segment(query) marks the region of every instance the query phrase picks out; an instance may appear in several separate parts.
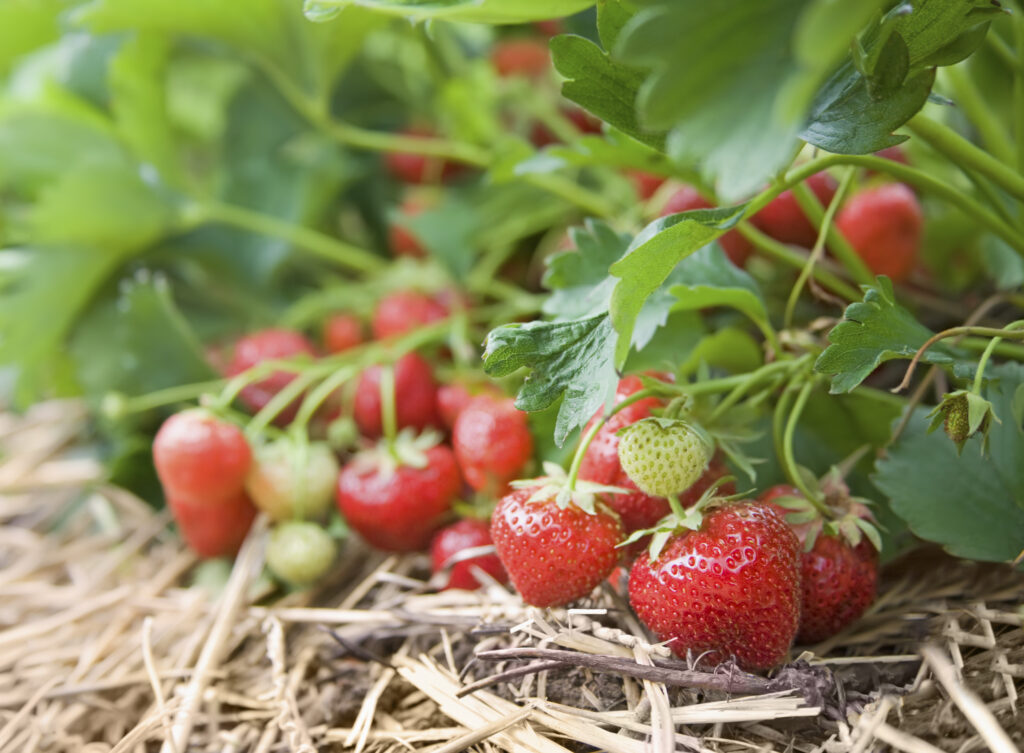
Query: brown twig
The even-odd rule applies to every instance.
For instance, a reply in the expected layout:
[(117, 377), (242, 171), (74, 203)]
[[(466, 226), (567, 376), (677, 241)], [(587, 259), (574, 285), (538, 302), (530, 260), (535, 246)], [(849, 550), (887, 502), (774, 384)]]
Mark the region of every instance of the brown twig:
[(486, 677), (465, 686), (456, 693), (456, 697), (460, 698), (482, 689), (498, 683), (547, 670), (566, 668), (572, 665), (562, 661), (552, 660), (554, 661), (542, 661), (527, 665), (514, 668)]
[(504, 661), (514, 659), (538, 659), (557, 662), (640, 679), (663, 683), (667, 685), (742, 694), (761, 694), (790, 689), (790, 686), (779, 687), (775, 681), (739, 671), (728, 673), (711, 673), (667, 666), (668, 662), (658, 661), (654, 666), (643, 666), (628, 658), (551, 649), (527, 648), (508, 648), (481, 652), (475, 655), (477, 659), (489, 661)]

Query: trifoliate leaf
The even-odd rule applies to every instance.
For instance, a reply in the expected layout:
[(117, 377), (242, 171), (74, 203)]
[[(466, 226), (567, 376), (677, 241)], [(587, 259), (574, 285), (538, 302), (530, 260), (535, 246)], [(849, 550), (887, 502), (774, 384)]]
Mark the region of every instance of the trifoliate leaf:
[(648, 225), (636, 236), (623, 257), (610, 268), (611, 274), (621, 279), (615, 287), (610, 304), (610, 315), (620, 336), (616, 354), (616, 363), (621, 365), (628, 354), (636, 321), (647, 299), (664, 283), (678, 263), (727, 231), (739, 221), (744, 209), (743, 205), (734, 207), (694, 210), (663, 217)]
[(553, 292), (544, 305), (544, 313), (562, 319), (573, 319), (606, 312), (616, 280), (608, 275), (608, 271), (612, 264), (619, 260), (629, 246), (630, 236), (618, 233), (602, 222), (588, 220), (583, 228), (571, 228), (570, 237), (575, 248), (555, 254), (550, 259), (543, 280), (544, 286)]
[[(896, 302), (892, 282), (885, 276), (877, 278), (876, 286), (865, 287), (865, 300), (848, 305), (842, 321), (829, 333), (829, 345), (816, 361), (815, 371), (832, 376), (830, 392), (836, 394), (851, 391), (884, 361), (901, 358), (911, 359), (917, 351), (934, 333), (919, 323), (912, 314)], [(940, 342), (934, 345), (923, 354), (922, 361), (935, 364), (948, 364), (954, 361), (954, 350)]]
[(492, 330), (487, 338), (484, 356), (484, 370), (492, 376), (506, 376), (524, 367), (532, 369), (517, 397), (516, 405), (520, 410), (535, 411), (544, 409), (564, 395), (555, 426), (555, 440), (559, 447), (574, 429), (582, 426), (613, 394), (618, 378), (614, 365), (616, 334), (607, 315), (601, 314), (585, 318), (562, 322), (535, 322), (505, 325)]
[(985, 396), (1003, 421), (991, 427), (988, 455), (982, 455), (980, 437), (969, 439), (962, 453), (943, 435), (928, 432), (926, 409), (918, 409), (904, 432), (878, 464), (874, 480), (879, 489), (889, 497), (892, 509), (907, 522), (914, 533), (927, 540), (939, 543), (954, 555), (988, 561), (1010, 561), (1024, 549), (1024, 465), (1019, 461), (1024, 455), (1024, 434), (1018, 421), (1009, 419), (1015, 394), (1024, 381), (1024, 368), (1014, 363), (997, 367)]

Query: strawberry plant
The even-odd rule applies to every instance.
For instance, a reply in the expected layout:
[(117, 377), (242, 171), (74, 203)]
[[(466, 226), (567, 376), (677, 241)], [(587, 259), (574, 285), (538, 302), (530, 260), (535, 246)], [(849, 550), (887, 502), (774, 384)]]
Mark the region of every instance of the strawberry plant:
[[(436, 545), (435, 566), (454, 588), (476, 584), (470, 564), (502, 580), (492, 553), (458, 553), (491, 545), (524, 601), (548, 607), (587, 597), (618, 566), (630, 563), (636, 614), (675, 647), (765, 669), (783, 660), (792, 642), (823, 640), (868, 609), (880, 565), (925, 542), (964, 558), (1019, 564), (1024, 547), (1024, 314), (1024, 31), (1020, 4), (975, 0), (839, 3), (822, 0), (544, 0), (254, 0), (245, 7), (203, 0), (82, 0), (0, 3), (0, 395), (15, 410), (50, 397), (81, 397), (94, 409), (94, 445), (112, 480), (171, 510), (184, 539), (202, 557), (234, 553), (259, 509), (275, 522), (270, 567), (284, 583), (306, 587), (328, 573), (349, 529), (372, 547), (403, 553)], [(771, 588), (779, 608), (727, 635), (709, 626), (744, 611), (743, 592)], [(664, 613), (685, 588), (729, 593), (724, 607), (701, 599), (704, 624)], [(690, 566), (731, 531), (751, 541), (718, 570)], [(782, 484), (789, 490), (762, 504), (738, 504)]]

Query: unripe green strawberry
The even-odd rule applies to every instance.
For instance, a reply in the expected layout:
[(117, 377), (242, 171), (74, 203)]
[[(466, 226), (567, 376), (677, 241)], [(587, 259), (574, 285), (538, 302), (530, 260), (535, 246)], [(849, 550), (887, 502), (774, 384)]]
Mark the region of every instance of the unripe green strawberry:
[(272, 532), (268, 542), (266, 556), (267, 565), (274, 575), (287, 583), (298, 586), (311, 584), (326, 572), (334, 560), (336, 550), (334, 540), (322, 527), (314, 523), (299, 521), (290, 521), (278, 525)]
[(330, 508), (339, 470), (334, 454), (326, 443), (318, 442), (299, 444), (283, 438), (256, 448), (253, 462), (246, 479), (246, 489), (255, 505), (269, 515), (272, 520), (321, 518)]
[(712, 454), (711, 443), (701, 428), (689, 422), (675, 419), (647, 418), (627, 426), (620, 432), (618, 450), (621, 467), (641, 491), (653, 496), (668, 497), (682, 493), (696, 482), (706, 470)]

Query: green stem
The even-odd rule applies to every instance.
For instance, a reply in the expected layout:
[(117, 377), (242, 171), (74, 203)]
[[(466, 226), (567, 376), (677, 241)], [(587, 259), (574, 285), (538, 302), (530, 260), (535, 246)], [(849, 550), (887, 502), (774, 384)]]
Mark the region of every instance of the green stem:
[(809, 380), (804, 383), (799, 392), (787, 419), (783, 435), (783, 466), (789, 479), (815, 508), (821, 514), (827, 519), (832, 517), (829, 510), (808, 486), (796, 463), (793, 448), (793, 440), (797, 424), (807, 403), (814, 386), (814, 380)]
[(906, 127), (956, 164), (978, 172), (1018, 199), (1024, 201), (1024, 176), (961, 136), (952, 129), (922, 114), (919, 114), (907, 122)]
[(575, 490), (578, 474), (584, 457), (595, 436), (611, 417), (620, 411), (644, 399), (661, 395), (662, 391), (652, 388), (646, 388), (633, 393), (614, 405), (592, 425), (581, 439), (573, 458), (567, 477), (567, 488), (571, 491)]
[(305, 427), (322, 404), (334, 391), (358, 373), (358, 369), (354, 367), (345, 367), (337, 370), (314, 389), (310, 391), (304, 399), (296, 416), (292, 423), (292, 427), (298, 426)]
[[(852, 183), (856, 168), (848, 167), (838, 188), (822, 218), (818, 220), (819, 226), (818, 233), (812, 250), (791, 291), (786, 304), (784, 318), (784, 328), (789, 329), (792, 325), (796, 305), (806, 283), (824, 250), (826, 239), (841, 201)], [(806, 191), (805, 199), (816, 209), (820, 209), (817, 199), (804, 182), (794, 187), (794, 196), (799, 191)], [(852, 249), (847, 249), (863, 269), (866, 282), (861, 284), (869, 284), (874, 279), (863, 263)], [(846, 269), (853, 271), (849, 264)]]
[(225, 383), (225, 379), (217, 379), (208, 381), (175, 386), (132, 397), (126, 397), (116, 407), (118, 416), (144, 412), (171, 404), (190, 401), (195, 399), (204, 394), (215, 392), (223, 387)]
[[(741, 222), (737, 228), (741, 235), (751, 242), (763, 255), (797, 270), (803, 269), (807, 261), (807, 255), (775, 240), (754, 227), (748, 222)], [(818, 283), (835, 294), (849, 301), (858, 301), (863, 297), (861, 292), (837, 275), (820, 265), (815, 265), (811, 274)]]
[(522, 176), (523, 180), (528, 183), (544, 190), (577, 206), (598, 217), (610, 217), (617, 213), (617, 206), (601, 195), (583, 187), (564, 176), (552, 173), (529, 173)]
[(316, 231), (300, 226), (243, 207), (213, 202), (197, 206), (197, 223), (220, 223), (240, 229), (289, 241), (298, 248), (318, 257), (355, 271), (364, 272), (378, 271), (386, 265), (385, 260), (369, 251)]
[[(806, 183), (801, 183), (794, 186), (792, 190), (795, 199), (814, 226), (820, 231), (823, 226), (826, 230), (825, 239), (829, 247), (851, 277), (860, 285), (872, 285), (876, 278), (863, 260), (830, 219), (826, 222), (826, 211), (814, 193)], [(849, 180), (844, 176), (845, 188), (841, 185), (829, 206), (836, 203), (836, 197), (845, 196), (852, 181), (854, 167), (848, 167)]]
[(926, 351), (935, 344), (944, 339), (960, 335), (966, 335), (988, 337), (996, 337), (1005, 339), (1024, 340), (1024, 332), (1020, 332), (1009, 329), (1002, 329), (974, 326), (961, 326), (947, 329), (932, 336), (919, 348), (911, 360), (904, 377), (900, 384), (891, 391), (898, 392), (908, 386), (918, 363)]
[[(1024, 348), (1020, 344), (1000, 341), (995, 347), (994, 355), (1018, 361), (1024, 361)], [(983, 352), (988, 346), (989, 340), (982, 338), (977, 338), (967, 337), (957, 343), (958, 346), (973, 352)]]
[[(992, 338), (979, 359), (976, 373), (972, 388), (974, 394), (980, 395), (983, 378), (986, 367), (997, 346), (1003, 338), (1000, 335)], [(1005, 329), (1008, 331), (1017, 330), (1024, 328), (1024, 321), (1016, 321), (1007, 325)]]
[(277, 393), (253, 417), (245, 429), (246, 436), (251, 440), (259, 436), (274, 419), (295, 400), (319, 377), (318, 370), (314, 370), (299, 374)]
[(977, 131), (989, 152), (1002, 162), (1008, 164), (1013, 162), (1016, 150), (1009, 136), (1004, 130), (998, 118), (994, 117), (975, 84), (971, 79), (965, 67), (961, 66), (948, 66), (940, 69), (940, 74), (950, 86), (958, 107), (967, 117), (971, 124)]
[[(947, 201), (1005, 240), (1020, 255), (1024, 258), (1024, 236), (1011, 225), (970, 197), (965, 195), (951, 185), (920, 170), (895, 161), (870, 155), (829, 155), (810, 162), (790, 172), (783, 183), (753, 199), (744, 214), (748, 218), (771, 200), (763, 200), (767, 195), (773, 198), (784, 190), (783, 186), (789, 187), (820, 170), (839, 165), (854, 165), (889, 175), (918, 189), (923, 192), (932, 194)], [(752, 212), (755, 201), (759, 203)]]
[(765, 365), (756, 370), (747, 374), (748, 379), (742, 382), (732, 389), (726, 397), (722, 399), (707, 418), (707, 424), (712, 424), (723, 414), (737, 403), (752, 389), (772, 377), (776, 379), (784, 378), (786, 372), (797, 369), (809, 359), (809, 354), (798, 359), (778, 361)]
[(393, 365), (385, 365), (380, 368), (379, 390), (380, 394), (382, 427), (385, 440), (392, 454), (395, 454), (395, 442), (398, 431), (397, 423), (395, 374)]
[[(1017, 52), (1014, 66), (1013, 105), (1013, 130), (1016, 149), (1016, 165), (1019, 173), (1024, 174), (1024, 71), (1020, 62), (1024, 60), (1024, 16), (1021, 11), (1014, 16), (1013, 23), (1015, 43)], [(994, 37), (995, 33), (988, 36)]]
[(785, 425), (795, 396), (792, 382), (785, 386), (776, 404), (772, 419), (772, 441), (779, 464), (785, 470), (785, 458), (783, 450)]
[(994, 53), (1000, 60), (1011, 72), (1018, 73), (1020, 69), (1017, 56), (1008, 44), (1000, 37), (994, 33), (988, 33), (986, 36), (986, 41)]

